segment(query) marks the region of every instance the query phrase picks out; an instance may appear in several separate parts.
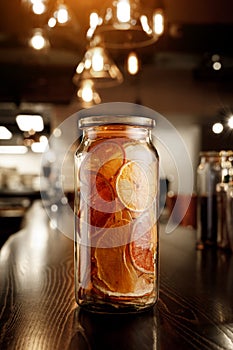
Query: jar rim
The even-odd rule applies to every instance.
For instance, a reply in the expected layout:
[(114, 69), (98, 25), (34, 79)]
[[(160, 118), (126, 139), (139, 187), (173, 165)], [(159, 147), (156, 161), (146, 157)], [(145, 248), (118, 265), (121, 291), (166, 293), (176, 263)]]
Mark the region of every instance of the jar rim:
[(78, 124), (78, 128), (82, 129), (90, 127), (105, 125), (121, 125), (136, 126), (143, 127), (151, 129), (155, 127), (155, 120), (152, 119), (148, 117), (130, 115), (132, 116), (120, 115), (99, 115), (97, 116), (90, 116), (79, 119)]

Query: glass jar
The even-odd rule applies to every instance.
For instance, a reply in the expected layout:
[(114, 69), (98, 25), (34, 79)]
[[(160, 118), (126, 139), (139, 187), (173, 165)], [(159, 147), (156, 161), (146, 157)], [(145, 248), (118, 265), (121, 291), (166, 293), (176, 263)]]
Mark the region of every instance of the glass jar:
[(75, 154), (75, 294), (78, 305), (90, 311), (108, 313), (121, 312), (125, 313), (139, 311), (154, 305), (158, 298), (158, 169), (159, 161), (157, 152), (151, 140), (151, 131), (154, 126), (154, 121), (149, 118), (128, 116), (95, 116), (79, 119), (79, 128), (83, 130), (82, 140)]
[(218, 224), (217, 213), (217, 198), (216, 187), (217, 183), (221, 182), (221, 163), (219, 153), (220, 152), (211, 151), (207, 152), (200, 152), (200, 163), (197, 169), (197, 249), (202, 249), (208, 246), (217, 246), (217, 228)]

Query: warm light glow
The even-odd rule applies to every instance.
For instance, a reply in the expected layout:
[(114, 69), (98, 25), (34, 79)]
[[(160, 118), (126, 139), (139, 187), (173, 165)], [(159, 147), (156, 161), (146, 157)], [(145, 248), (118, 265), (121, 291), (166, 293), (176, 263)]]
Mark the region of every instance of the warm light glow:
[(85, 67), (84, 63), (82, 62), (80, 62), (77, 67), (76, 69), (76, 73), (79, 74), (81, 74), (83, 71)]
[(120, 22), (125, 23), (130, 21), (130, 15), (131, 10), (130, 8), (130, 4), (128, 0), (118, 0), (117, 5), (117, 18), (119, 21)]
[(32, 10), (35, 14), (40, 15), (44, 13), (46, 9), (46, 7), (42, 0), (37, 0), (39, 1), (34, 1), (33, 3)]
[(133, 75), (137, 74), (139, 70), (139, 63), (137, 55), (135, 52), (131, 52), (128, 57), (127, 62), (127, 69), (130, 74)]
[(223, 131), (223, 127), (222, 123), (218, 122), (216, 123), (212, 126), (212, 130), (215, 134), (219, 134)]
[(30, 40), (30, 44), (34, 49), (39, 50), (43, 49), (46, 45), (46, 40), (43, 35), (41, 31), (39, 30), (35, 32), (35, 33)]
[(100, 51), (98, 48), (96, 48), (93, 55), (92, 60), (92, 69), (97, 72), (100, 71), (102, 71), (104, 67), (104, 59), (101, 53), (101, 49)]
[(10, 129), (8, 129), (4, 126), (0, 126), (0, 139), (11, 139), (12, 137), (12, 133), (8, 130)]
[(164, 18), (163, 11), (160, 9), (159, 9), (155, 11), (153, 15), (153, 32), (158, 35), (159, 35), (163, 34), (164, 30)]
[(28, 148), (25, 146), (15, 146), (9, 145), (11, 146), (0, 146), (0, 154), (24, 154), (28, 152)]
[(65, 5), (60, 5), (57, 12), (57, 20), (60, 24), (64, 24), (68, 22), (69, 18), (69, 16), (67, 8)]
[(47, 148), (48, 144), (43, 142), (33, 142), (31, 146), (31, 150), (35, 153), (41, 153), (45, 152), (46, 148)]
[(148, 19), (147, 16), (143, 15), (140, 17), (142, 27), (145, 32), (150, 35), (152, 32), (152, 31), (148, 23)]
[(212, 66), (214, 70), (220, 70), (222, 66), (220, 62), (216, 61), (217, 62), (214, 62)]
[(95, 90), (94, 92), (93, 82), (90, 80), (84, 80), (80, 88), (77, 93), (77, 95), (83, 102), (88, 104), (91, 103), (95, 103), (97, 104), (101, 102), (101, 100), (99, 95)]
[(99, 17), (97, 13), (96, 12), (92, 12), (90, 15), (90, 20), (89, 18), (90, 24), (90, 28), (96, 28), (96, 27), (99, 23)]
[(83, 100), (83, 101), (87, 102), (91, 102), (93, 99), (93, 87), (92, 89), (93, 83), (92, 85), (91, 81), (86, 81), (83, 85), (81, 92), (81, 97)]
[(55, 128), (53, 131), (53, 133), (54, 137), (59, 138), (62, 134), (62, 132), (60, 128)]
[(212, 57), (211, 57), (213, 62), (220, 61), (220, 56), (217, 54), (213, 54)]
[(228, 125), (232, 130), (233, 128), (233, 115), (231, 115), (228, 120)]
[(41, 135), (39, 139), (40, 143), (46, 144), (47, 146), (48, 142), (48, 138), (44, 135)]
[(55, 27), (57, 22), (55, 18), (53, 17), (51, 17), (48, 21), (48, 25), (50, 28), (54, 28)]
[(20, 114), (16, 116), (16, 121), (20, 130), (24, 131), (28, 131), (33, 130), (38, 132), (43, 130), (44, 128), (43, 118), (39, 115)]
[(84, 62), (85, 66), (85, 70), (86, 68), (87, 70), (91, 68), (92, 62), (91, 58), (89, 57), (88, 56), (85, 60), (85, 64)]

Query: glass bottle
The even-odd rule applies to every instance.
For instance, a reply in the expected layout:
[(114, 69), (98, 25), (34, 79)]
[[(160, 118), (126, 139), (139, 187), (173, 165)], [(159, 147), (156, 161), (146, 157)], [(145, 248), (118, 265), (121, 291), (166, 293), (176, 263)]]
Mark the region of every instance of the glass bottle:
[(218, 214), (218, 247), (228, 250), (231, 249), (231, 244), (230, 240), (231, 232), (229, 229), (230, 225), (227, 223), (230, 222), (230, 216), (227, 217), (227, 213), (229, 210), (230, 204), (230, 196), (228, 195), (228, 191), (229, 187), (233, 180), (233, 151), (230, 150), (226, 151), (221, 151), (219, 154), (221, 162), (221, 182), (216, 185), (217, 196)]
[(226, 211), (226, 224), (228, 235), (228, 243), (227, 247), (233, 254), (233, 179), (232, 182), (229, 183), (227, 191)]
[(220, 152), (211, 151), (207, 152), (200, 152), (200, 163), (197, 169), (197, 249), (203, 249), (207, 246), (217, 246), (217, 227), (218, 223), (217, 214), (217, 199), (216, 186), (221, 180), (221, 165), (219, 153)]
[(90, 311), (106, 313), (129, 312), (136, 312), (152, 306), (156, 303), (158, 296), (158, 171), (159, 160), (157, 152), (151, 140), (151, 131), (154, 126), (154, 122), (151, 118), (127, 116), (93, 116), (79, 120), (79, 128), (83, 130), (82, 140), (75, 154), (75, 294), (78, 305)]

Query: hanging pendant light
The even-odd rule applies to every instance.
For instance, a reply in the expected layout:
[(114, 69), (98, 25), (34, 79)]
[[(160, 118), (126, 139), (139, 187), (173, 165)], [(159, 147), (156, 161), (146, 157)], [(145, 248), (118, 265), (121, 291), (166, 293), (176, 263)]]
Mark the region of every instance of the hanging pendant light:
[(80, 84), (80, 86), (77, 92), (77, 96), (81, 102), (81, 103), (84, 108), (89, 107), (95, 104), (99, 104), (101, 101), (101, 100), (100, 96), (96, 90), (95, 90), (93, 81), (86, 79), (88, 80), (83, 80)]
[(51, 15), (48, 21), (48, 26), (51, 28), (57, 28), (59, 27), (63, 29), (64, 26), (72, 26), (74, 30), (78, 30), (79, 29), (79, 25), (73, 13), (70, 8), (66, 4), (64, 0), (56, 0), (55, 5)]
[(119, 49), (129, 49), (147, 46), (152, 44), (157, 41), (160, 35), (154, 30), (153, 21), (153, 11), (144, 11), (140, 4), (139, 0), (114, 0), (111, 6), (105, 9), (104, 13), (101, 17), (102, 19), (93, 31), (93, 36), (98, 35), (100, 36), (102, 41), (106, 48)]
[(73, 78), (73, 83), (78, 87), (82, 81), (87, 80), (91, 80), (95, 84), (96, 88), (112, 87), (113, 86), (118, 85), (123, 82), (123, 76), (116, 64), (113, 61), (109, 55), (106, 49), (105, 49), (99, 45), (92, 47), (92, 43), (89, 48), (86, 52), (82, 60), (78, 65), (76, 69), (76, 72)]
[(22, 0), (22, 3), (27, 7), (36, 15), (42, 15), (47, 11), (48, 5), (48, 0)]
[(136, 75), (139, 71), (140, 67), (139, 60), (137, 53), (133, 51), (131, 51), (128, 55), (126, 65), (127, 63), (127, 70), (130, 75)]

